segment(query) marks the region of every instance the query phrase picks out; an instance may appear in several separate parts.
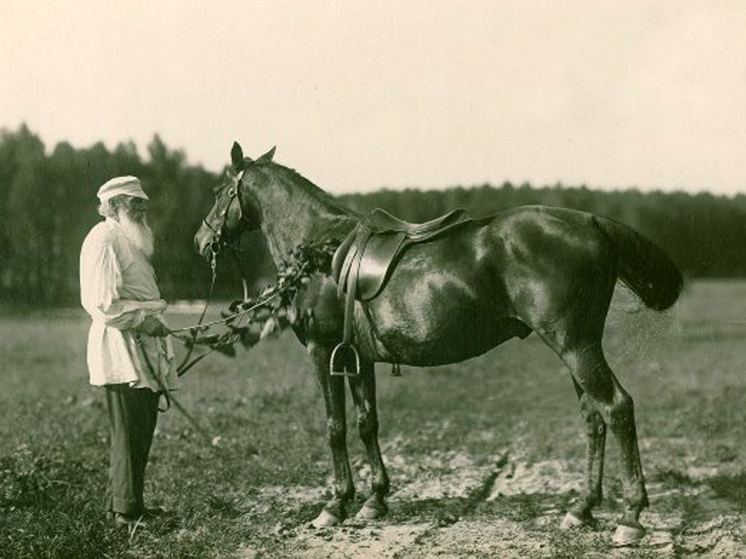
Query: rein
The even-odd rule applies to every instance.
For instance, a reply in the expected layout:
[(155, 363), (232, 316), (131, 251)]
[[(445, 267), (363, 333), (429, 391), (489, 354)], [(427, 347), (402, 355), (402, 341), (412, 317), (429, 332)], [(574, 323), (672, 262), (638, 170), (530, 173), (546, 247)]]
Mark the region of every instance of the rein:
[(160, 377), (160, 365), (158, 374), (155, 370), (148, 355), (143, 338), (138, 338), (137, 341), (141, 348), (145, 362), (153, 378), (157, 384), (166, 401), (166, 405), (165, 409), (158, 408), (158, 412), (166, 412), (173, 405), (185, 418), (195, 430), (207, 441), (211, 444), (211, 438), (209, 434), (186, 409), (168, 389), (164, 384)]
[(202, 324), (201, 321), (195, 325), (170, 330), (171, 335), (181, 340), (187, 339), (183, 336), (180, 336), (175, 333), (186, 331), (192, 332), (196, 329), (205, 328), (220, 324), (228, 323), (233, 320), (256, 310), (266, 305), (282, 293), (278, 290), (272, 289), (270, 293), (261, 300), (249, 307), (233, 314)]

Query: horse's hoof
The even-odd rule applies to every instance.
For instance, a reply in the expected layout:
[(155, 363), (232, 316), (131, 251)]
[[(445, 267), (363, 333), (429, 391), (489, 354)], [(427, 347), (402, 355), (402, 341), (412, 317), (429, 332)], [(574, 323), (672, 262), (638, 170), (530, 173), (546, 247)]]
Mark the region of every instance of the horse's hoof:
[(560, 530), (567, 530), (584, 526), (588, 523), (586, 522), (571, 512), (567, 512), (560, 526)]
[(367, 505), (369, 504), (364, 504), (357, 514), (355, 518), (358, 520), (372, 520), (379, 519), (383, 517), (387, 514), (388, 510), (385, 504), (375, 504)]
[(335, 526), (341, 524), (342, 520), (338, 517), (331, 513), (325, 509), (322, 510), (315, 520), (311, 523), (314, 528), (322, 528)]
[(622, 524), (619, 524), (613, 537), (612, 541), (615, 547), (620, 547), (629, 546), (637, 544), (644, 536), (646, 532), (642, 526), (630, 526)]

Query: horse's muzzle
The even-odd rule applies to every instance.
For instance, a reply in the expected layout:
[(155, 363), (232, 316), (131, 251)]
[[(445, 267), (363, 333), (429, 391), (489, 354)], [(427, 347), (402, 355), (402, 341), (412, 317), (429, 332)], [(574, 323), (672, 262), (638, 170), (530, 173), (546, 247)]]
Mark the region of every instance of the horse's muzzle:
[(212, 231), (203, 224), (195, 235), (194, 240), (196, 250), (202, 257), (207, 257), (211, 254), (213, 245), (217, 242), (217, 239), (213, 231)]

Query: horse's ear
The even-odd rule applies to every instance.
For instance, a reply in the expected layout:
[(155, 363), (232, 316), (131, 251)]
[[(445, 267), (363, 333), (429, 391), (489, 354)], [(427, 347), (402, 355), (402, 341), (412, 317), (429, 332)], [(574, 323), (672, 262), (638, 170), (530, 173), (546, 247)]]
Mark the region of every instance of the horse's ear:
[(256, 164), (259, 165), (270, 163), (272, 161), (276, 148), (276, 146), (263, 155), (256, 160)]
[(234, 142), (231, 151), (231, 158), (232, 164), (236, 169), (240, 169), (242, 166), (244, 158), (242, 148), (238, 142)]

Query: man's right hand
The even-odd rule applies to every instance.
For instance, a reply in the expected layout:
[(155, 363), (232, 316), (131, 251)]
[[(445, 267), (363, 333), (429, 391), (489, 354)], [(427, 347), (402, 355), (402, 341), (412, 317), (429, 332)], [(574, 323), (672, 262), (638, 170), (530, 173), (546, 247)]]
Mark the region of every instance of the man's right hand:
[(143, 321), (136, 329), (137, 332), (154, 337), (163, 337), (168, 335), (170, 331), (163, 322), (153, 316), (147, 316)]

